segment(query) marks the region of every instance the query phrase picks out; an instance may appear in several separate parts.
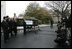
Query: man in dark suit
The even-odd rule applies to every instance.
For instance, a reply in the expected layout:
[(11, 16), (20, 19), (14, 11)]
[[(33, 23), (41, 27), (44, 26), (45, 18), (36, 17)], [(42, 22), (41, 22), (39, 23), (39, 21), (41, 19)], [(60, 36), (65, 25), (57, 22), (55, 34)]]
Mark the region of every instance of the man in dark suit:
[(3, 30), (4, 36), (4, 40), (5, 44), (8, 38), (8, 28), (9, 30), (8, 24), (6, 20), (8, 18), (4, 17), (2, 18), (4, 19), (1, 24)]
[(8, 35), (7, 35), (9, 39), (9, 33), (11, 33), (10, 30), (11, 26), (10, 28), (11, 24), (10, 26), (10, 20), (9, 16), (6, 16), (6, 21), (8, 24), (9, 29), (8, 30)]
[(15, 20), (14, 19), (13, 17), (12, 24), (12, 29), (14, 32), (16, 37), (17, 33), (17, 24)]
[(50, 27), (53, 28), (53, 20), (50, 21), (51, 25)]
[(9, 28), (10, 26), (9, 31), (11, 35), (12, 38), (13, 35), (12, 31), (12, 27), (13, 23), (11, 18), (9, 22)]
[(72, 28), (71, 27), (71, 14), (68, 19), (68, 27)]
[(26, 35), (26, 22), (24, 20), (23, 24), (24, 30), (24, 35)]

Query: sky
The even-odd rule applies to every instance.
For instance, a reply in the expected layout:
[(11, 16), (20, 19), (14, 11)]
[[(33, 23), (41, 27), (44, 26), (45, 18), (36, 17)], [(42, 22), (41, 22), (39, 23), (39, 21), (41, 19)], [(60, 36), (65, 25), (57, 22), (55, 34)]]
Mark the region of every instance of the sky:
[[(24, 13), (26, 9), (29, 4), (29, 3), (34, 2), (36, 1), (6, 1), (6, 15), (10, 15), (8, 16), (13, 17), (15, 12), (17, 16), (21, 13)], [(37, 1), (37, 3), (39, 3), (41, 7), (42, 7), (46, 6), (44, 5), (44, 1)]]

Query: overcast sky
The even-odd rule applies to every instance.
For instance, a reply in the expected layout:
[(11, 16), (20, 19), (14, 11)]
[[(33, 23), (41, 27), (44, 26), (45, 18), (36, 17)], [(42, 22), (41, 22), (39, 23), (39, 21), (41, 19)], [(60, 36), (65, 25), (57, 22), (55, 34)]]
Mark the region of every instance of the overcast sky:
[[(13, 15), (15, 12), (17, 16), (21, 13), (25, 12), (26, 9), (29, 4), (29, 3), (34, 2), (36, 1), (6, 1), (6, 15), (10, 15), (8, 16), (13, 17)], [(38, 1), (36, 2), (40, 4), (40, 6), (44, 7), (45, 5), (44, 6), (44, 1)]]

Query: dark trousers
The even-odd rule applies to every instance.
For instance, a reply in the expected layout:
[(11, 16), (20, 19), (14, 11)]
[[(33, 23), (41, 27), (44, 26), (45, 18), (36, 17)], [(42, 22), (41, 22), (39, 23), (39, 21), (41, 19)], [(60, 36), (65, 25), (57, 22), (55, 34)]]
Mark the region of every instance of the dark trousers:
[(15, 36), (17, 35), (17, 28), (16, 27), (14, 28), (13, 29)]
[(10, 34), (6, 31), (4, 31), (4, 41), (5, 43), (7, 39), (8, 41), (9, 35)]
[(11, 27), (9, 30), (9, 32), (11, 35), (12, 36), (13, 36), (12, 29)]
[(1, 35), (2, 37), (2, 33), (1, 31)]
[(26, 27), (24, 27), (24, 34), (26, 34)]
[(10, 33), (8, 29), (6, 33), (7, 33), (7, 39), (9, 39), (9, 33)]
[(52, 23), (50, 27), (53, 28), (53, 24)]

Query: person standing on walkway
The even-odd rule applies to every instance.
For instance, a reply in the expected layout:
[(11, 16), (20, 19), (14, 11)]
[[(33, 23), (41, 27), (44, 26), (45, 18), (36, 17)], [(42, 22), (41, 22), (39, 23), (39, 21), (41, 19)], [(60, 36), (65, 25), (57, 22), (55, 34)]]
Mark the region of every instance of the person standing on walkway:
[(13, 17), (12, 24), (12, 32), (13, 30), (16, 37), (17, 35), (17, 24), (15, 20), (14, 19)]
[(26, 24), (25, 19), (23, 23), (24, 31), (24, 35), (26, 35)]
[(10, 30), (9, 31), (11, 35), (11, 38), (13, 36), (12, 29), (13, 24), (12, 17), (9, 22), (10, 26)]
[(6, 43), (8, 39), (8, 33), (9, 27), (7, 21), (6, 22), (7, 18), (5, 17), (3, 17), (3, 20), (1, 24), (3, 30), (4, 36), (4, 43)]
[(6, 16), (6, 20), (8, 24), (9, 29), (8, 30), (8, 35), (7, 35), (9, 39), (10, 30), (11, 26), (10, 28), (11, 24), (10, 26), (10, 20), (9, 16)]
[(51, 26), (49, 27), (53, 28), (53, 20), (50, 20)]

